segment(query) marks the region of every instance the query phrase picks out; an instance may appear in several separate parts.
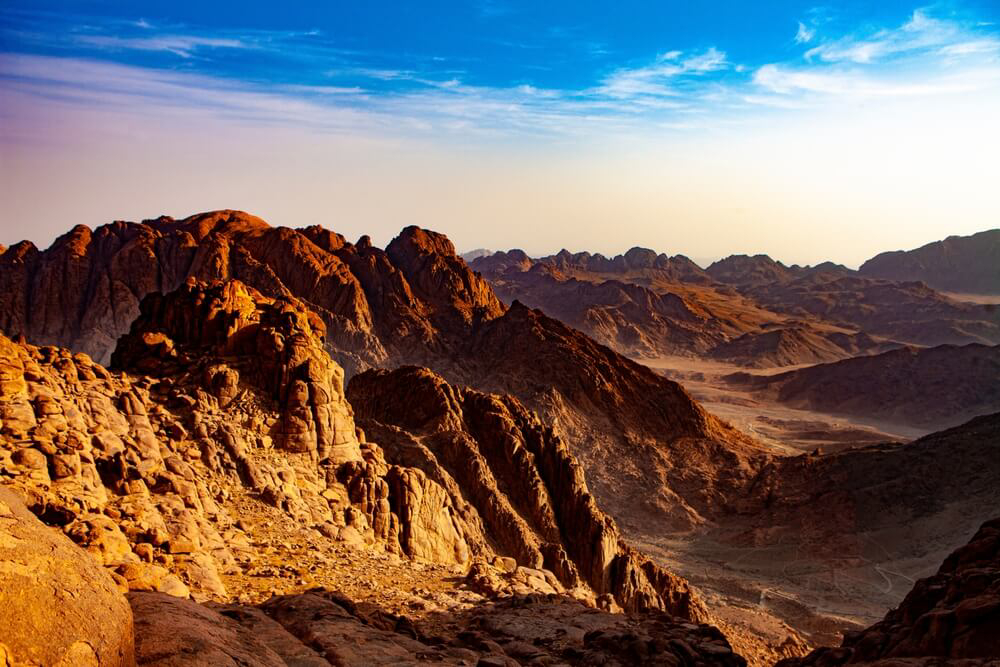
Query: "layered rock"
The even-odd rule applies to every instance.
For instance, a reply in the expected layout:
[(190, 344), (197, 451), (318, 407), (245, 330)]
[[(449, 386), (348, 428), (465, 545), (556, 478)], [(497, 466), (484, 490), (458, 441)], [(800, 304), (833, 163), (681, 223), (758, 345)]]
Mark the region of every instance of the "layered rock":
[(864, 630), (846, 635), (841, 648), (819, 648), (803, 658), (780, 661), (778, 667), (821, 666), (880, 664), (935, 665), (942, 664), (994, 665), (1000, 653), (1000, 518), (985, 523), (967, 544), (949, 555), (934, 575), (917, 581), (904, 600), (878, 623)]
[(109, 573), (58, 531), (43, 525), (24, 505), (19, 497), (9, 489), (0, 487), (0, 663), (7, 665), (51, 665), (55, 667), (83, 667), (87, 666), (134, 667), (132, 612)]

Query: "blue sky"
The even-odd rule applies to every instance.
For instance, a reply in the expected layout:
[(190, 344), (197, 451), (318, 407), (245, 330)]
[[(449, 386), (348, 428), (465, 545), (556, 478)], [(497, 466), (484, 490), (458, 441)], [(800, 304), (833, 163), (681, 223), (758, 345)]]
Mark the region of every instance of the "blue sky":
[[(7, 0), (0, 8), (0, 165), (9, 191), (2, 193), (0, 243), (31, 231), (42, 243), (73, 212), (92, 225), (114, 218), (186, 213), (216, 204), (250, 209), (284, 224), (306, 224), (333, 210), (342, 231), (388, 236), (408, 221), (444, 229), (462, 245), (522, 246), (542, 252), (565, 246), (612, 252), (637, 243), (700, 256), (764, 249), (797, 261), (862, 259), (869, 247), (819, 244), (796, 251), (793, 243), (816, 238), (814, 228), (853, 216), (871, 233), (874, 219), (890, 224), (869, 242), (914, 243), (1000, 224), (980, 179), (982, 150), (995, 147), (1000, 81), (1000, 2), (937, 3), (549, 2), (300, 3), (62, 2)], [(321, 181), (305, 189), (301, 171), (352, 184), (332, 200)], [(138, 194), (134, 166), (173, 186)], [(372, 194), (389, 191), (407, 202), (391, 207)], [(923, 175), (943, 193), (912, 192)], [(707, 244), (691, 227), (707, 229), (721, 240)], [(601, 233), (620, 210), (612, 240)], [(899, 181), (881, 181), (883, 171), (900, 171)], [(760, 227), (757, 236), (737, 231), (750, 223)], [(153, 153), (136, 162), (134, 147)]]

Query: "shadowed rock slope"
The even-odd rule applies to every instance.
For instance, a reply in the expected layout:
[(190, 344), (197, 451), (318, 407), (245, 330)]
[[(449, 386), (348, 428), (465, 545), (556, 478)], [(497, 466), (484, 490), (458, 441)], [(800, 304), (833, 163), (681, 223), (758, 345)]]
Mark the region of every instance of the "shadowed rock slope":
[(859, 357), (768, 376), (755, 376), (741, 373), (727, 376), (727, 381), (753, 389), (765, 398), (782, 402), (794, 407), (930, 429), (954, 426), (976, 416), (1000, 410), (1000, 347), (971, 344), (963, 346), (944, 345), (931, 348), (906, 347), (876, 355)]
[(803, 658), (788, 659), (778, 663), (778, 667), (791, 667), (853, 665), (915, 665), (926, 666), (946, 664), (977, 665), (995, 665), (1000, 659), (1000, 518), (985, 522), (968, 544), (948, 556), (934, 575), (918, 581), (899, 606), (889, 611), (882, 621), (864, 630), (846, 635), (840, 648), (819, 648)]
[(881, 253), (865, 262), (860, 268), (860, 273), (877, 278), (911, 281), (920, 280), (937, 289), (963, 293), (1000, 295), (1000, 229), (994, 229), (963, 237), (954, 236), (908, 251), (897, 251)]

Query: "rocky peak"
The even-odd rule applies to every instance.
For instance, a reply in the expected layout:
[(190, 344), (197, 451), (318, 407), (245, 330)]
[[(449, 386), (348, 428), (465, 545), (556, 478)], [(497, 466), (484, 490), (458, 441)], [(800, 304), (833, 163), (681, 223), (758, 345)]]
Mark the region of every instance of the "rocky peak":
[[(344, 372), (323, 349), (325, 324), (296, 298), (271, 299), (235, 280), (206, 285), (190, 279), (185, 285), (168, 295), (152, 294), (142, 301), (140, 312), (129, 333), (121, 338), (112, 359), (112, 367), (155, 375), (175, 375), (198, 368), (208, 377), (209, 388), (224, 400), (238, 391), (241, 380), (265, 392), (284, 409), (275, 434), (280, 445), (289, 450), (313, 453), (320, 461), (329, 459), (336, 463), (361, 459), (350, 408), (344, 399)], [(229, 363), (205, 365), (205, 359), (226, 358)]]
[(472, 271), (464, 261), (456, 255), (453, 244), (443, 235), (411, 226), (404, 229), (386, 248), (386, 253), (395, 266), (400, 270), (416, 293), (444, 316), (457, 312), (467, 323), (476, 319), (492, 319), (503, 314), (504, 308), (486, 281), (479, 275)]
[[(621, 607), (633, 611), (659, 609), (689, 619), (702, 620), (708, 617), (704, 606), (685, 581), (665, 571), (635, 552), (623, 541), (613, 520), (599, 509), (586, 484), (583, 470), (561, 438), (513, 398), (456, 387), (425, 368), (406, 367), (391, 371), (370, 371), (352, 378), (347, 394), (365, 431), (379, 441), (390, 464), (421, 461), (417, 466), (446, 489), (459, 487), (478, 517), (484, 533), (490, 536), (503, 556), (513, 557), (519, 566), (550, 569), (567, 589), (583, 584), (599, 595), (610, 595)], [(476, 541), (475, 532), (467, 528), (462, 531), (468, 541)], [(472, 552), (483, 553), (486, 546), (470, 545)], [(405, 438), (394, 428), (407, 432)]]

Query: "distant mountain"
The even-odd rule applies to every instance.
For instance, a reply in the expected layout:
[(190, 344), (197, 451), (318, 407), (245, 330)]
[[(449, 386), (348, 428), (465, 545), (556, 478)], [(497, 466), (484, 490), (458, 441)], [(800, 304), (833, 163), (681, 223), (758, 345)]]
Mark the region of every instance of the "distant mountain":
[(484, 248), (479, 248), (460, 254), (460, 257), (467, 262), (469, 262), (480, 257), (492, 255), (494, 251)]
[(798, 408), (855, 416), (923, 428), (942, 428), (956, 425), (970, 418), (1000, 410), (1000, 346), (970, 345), (961, 346), (944, 345), (931, 348), (906, 347), (871, 356), (863, 356), (791, 371), (771, 376), (753, 376), (742, 373), (727, 376), (730, 381), (748, 386), (769, 397)]
[(920, 280), (937, 289), (970, 294), (1000, 294), (1000, 228), (963, 237), (953, 235), (944, 240), (931, 243), (910, 251), (895, 251), (882, 253), (865, 262), (860, 268), (860, 273), (867, 276), (897, 280)]

